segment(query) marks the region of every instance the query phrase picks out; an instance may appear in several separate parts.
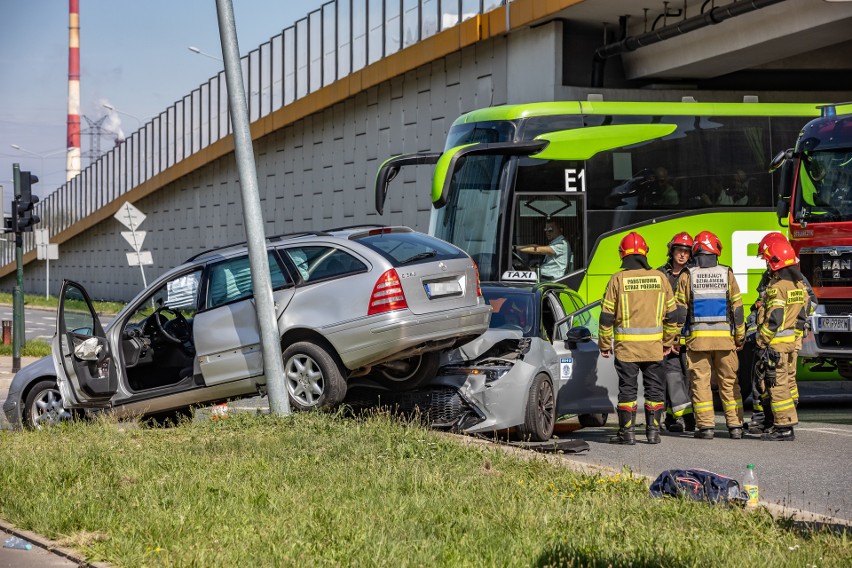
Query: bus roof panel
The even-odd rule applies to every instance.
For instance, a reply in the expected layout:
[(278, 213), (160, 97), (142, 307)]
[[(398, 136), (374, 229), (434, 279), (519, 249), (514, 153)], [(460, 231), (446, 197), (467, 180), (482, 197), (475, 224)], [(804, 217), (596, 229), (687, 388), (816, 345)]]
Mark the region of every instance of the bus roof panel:
[(479, 109), (460, 116), (453, 125), (484, 121), (513, 120), (538, 116), (565, 115), (641, 115), (664, 116), (790, 116), (817, 117), (821, 113), (818, 107), (824, 103), (711, 103), (689, 102), (614, 102), (559, 101), (536, 103), (505, 105)]

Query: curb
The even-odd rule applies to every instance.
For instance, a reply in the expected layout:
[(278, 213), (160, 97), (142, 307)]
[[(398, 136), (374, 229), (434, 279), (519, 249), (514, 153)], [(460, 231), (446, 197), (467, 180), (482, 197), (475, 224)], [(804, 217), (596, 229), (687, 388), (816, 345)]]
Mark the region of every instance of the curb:
[(112, 568), (113, 565), (105, 562), (98, 562), (94, 563), (90, 562), (83, 557), (75, 550), (60, 546), (55, 542), (36, 533), (18, 528), (4, 520), (0, 518), (0, 529), (8, 533), (26, 540), (32, 544), (51, 553), (67, 559), (75, 563), (80, 567), (91, 568)]

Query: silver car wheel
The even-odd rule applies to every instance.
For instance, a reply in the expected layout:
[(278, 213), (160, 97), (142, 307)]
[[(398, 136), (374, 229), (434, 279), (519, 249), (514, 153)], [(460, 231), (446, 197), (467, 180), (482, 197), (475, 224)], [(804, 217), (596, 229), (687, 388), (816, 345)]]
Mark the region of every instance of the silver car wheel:
[(287, 382), (287, 388), (290, 395), (304, 406), (309, 407), (316, 406), (323, 392), (325, 383), (322, 371), (314, 359), (305, 354), (295, 354), (288, 359), (285, 364), (285, 375)]
[(27, 409), (29, 421), (33, 428), (38, 429), (55, 425), (63, 421), (72, 419), (72, 414), (63, 408), (61, 395), (58, 388), (47, 388), (37, 393), (35, 397), (29, 405)]

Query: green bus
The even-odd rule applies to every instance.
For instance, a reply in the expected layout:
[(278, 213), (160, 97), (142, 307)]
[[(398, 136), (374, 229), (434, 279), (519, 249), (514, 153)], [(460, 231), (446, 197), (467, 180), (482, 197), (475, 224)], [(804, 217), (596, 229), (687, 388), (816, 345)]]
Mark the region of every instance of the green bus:
[[(790, 145), (805, 123), (821, 113), (816, 103), (583, 102), (575, 101), (507, 105), (476, 110), (460, 116), (450, 127), (444, 151), (393, 156), (382, 164), (376, 179), (376, 210), (382, 214), (390, 183), (406, 165), (434, 165), (431, 190), (432, 208), (429, 232), (466, 250), (477, 262), (483, 282), (531, 275), (541, 257), (515, 252), (516, 245), (549, 243), (544, 231), (548, 219), (559, 224), (571, 250), (564, 275), (557, 279), (575, 288), (588, 303), (601, 298), (609, 277), (619, 268), (618, 242), (631, 230), (639, 231), (650, 245), (649, 259), (653, 266), (665, 264), (669, 239), (678, 232), (713, 231), (723, 242), (721, 262), (733, 267), (747, 304), (757, 298), (755, 289), (765, 265), (756, 255), (756, 245), (765, 233), (780, 229), (775, 209), (779, 183), (768, 170), (769, 158)], [(415, 176), (401, 175), (408, 180), (411, 186)]]

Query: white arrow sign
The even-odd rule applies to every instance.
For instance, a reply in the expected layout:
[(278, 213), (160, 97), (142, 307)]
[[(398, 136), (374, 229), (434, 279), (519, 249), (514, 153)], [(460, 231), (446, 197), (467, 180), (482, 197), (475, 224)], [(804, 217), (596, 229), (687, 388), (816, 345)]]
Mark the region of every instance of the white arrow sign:
[(139, 227), (146, 217), (147, 216), (129, 202), (125, 202), (114, 216), (114, 218), (132, 231), (134, 231)]
[(124, 239), (130, 244), (134, 251), (140, 252), (143, 243), (147, 234), (147, 231), (122, 231), (121, 234)]

